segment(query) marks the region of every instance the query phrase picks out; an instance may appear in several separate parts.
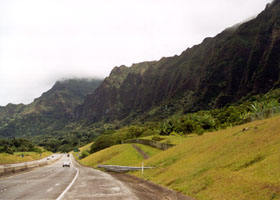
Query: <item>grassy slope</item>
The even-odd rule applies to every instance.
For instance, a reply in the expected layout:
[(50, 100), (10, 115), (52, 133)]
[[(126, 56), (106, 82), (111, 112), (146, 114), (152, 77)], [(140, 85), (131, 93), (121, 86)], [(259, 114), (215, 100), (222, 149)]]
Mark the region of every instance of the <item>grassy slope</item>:
[(141, 148), (143, 152), (144, 152), (150, 157), (151, 157), (163, 151), (152, 147), (140, 144), (133, 144)]
[(89, 151), (91, 146), (93, 143), (94, 142), (90, 143), (84, 146), (79, 148), (80, 152), (87, 151), (85, 150)]
[[(39, 153), (31, 152), (17, 152), (13, 154), (14, 155), (4, 153), (0, 153), (0, 164), (11, 164), (15, 163), (26, 162), (36, 160), (38, 160), (48, 156), (52, 154), (51, 152), (43, 152), (41, 158)], [(22, 154), (24, 154), (24, 157), (21, 157)]]
[[(140, 165), (143, 160), (143, 157), (133, 148), (131, 144), (123, 144), (119, 145), (116, 145), (106, 149), (100, 151), (90, 155), (84, 159), (80, 160), (80, 163), (87, 166), (95, 167), (99, 164), (120, 165), (135, 166)], [(139, 145), (137, 144), (141, 149), (149, 155), (152, 156), (160, 152), (161, 151), (154, 148), (143, 145)]]
[[(197, 136), (196, 134), (190, 134), (188, 135), (183, 137), (179, 135), (162, 136), (158, 136), (163, 139), (157, 142), (163, 143), (174, 144), (176, 145), (181, 143), (185, 141), (184, 140), (183, 138), (189, 138)], [(151, 139), (155, 136), (145, 136), (147, 137), (143, 137), (140, 139), (144, 139), (153, 140)]]
[[(208, 133), (201, 136), (186, 138), (184, 142), (145, 161), (145, 165), (156, 166), (156, 169), (146, 171), (144, 177), (147, 179), (176, 190), (200, 200), (208, 200), (212, 199), (219, 200), (241, 200), (253, 200), (257, 199), (264, 200), (269, 200), (280, 199), (280, 132), (280, 117), (276, 117), (270, 119), (254, 122), (240, 126), (216, 132)], [(138, 171), (132, 174), (143, 177)], [(243, 132), (242, 129), (249, 127), (251, 128)]]

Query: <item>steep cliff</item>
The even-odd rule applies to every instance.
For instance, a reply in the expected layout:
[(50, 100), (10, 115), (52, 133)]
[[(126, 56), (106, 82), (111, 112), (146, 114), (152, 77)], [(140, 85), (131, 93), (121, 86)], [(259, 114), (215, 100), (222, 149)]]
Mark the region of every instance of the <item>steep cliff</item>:
[(135, 64), (130, 67), (123, 66), (114, 68), (109, 77), (106, 78), (93, 94), (88, 95), (83, 105), (79, 106), (75, 112), (75, 116), (79, 118), (84, 118), (92, 122), (103, 120), (107, 121), (120, 120), (146, 112), (158, 106), (162, 106), (166, 108), (174, 107), (173, 112), (181, 108), (186, 112), (223, 106), (229, 103), (235, 102), (245, 96), (258, 93), (263, 93), (275, 87), (279, 87), (280, 53), (280, 1), (276, 0), (254, 19), (238, 26), (227, 29), (213, 38), (207, 38), (200, 44), (186, 50), (179, 56), (164, 58), (158, 61), (146, 62)]

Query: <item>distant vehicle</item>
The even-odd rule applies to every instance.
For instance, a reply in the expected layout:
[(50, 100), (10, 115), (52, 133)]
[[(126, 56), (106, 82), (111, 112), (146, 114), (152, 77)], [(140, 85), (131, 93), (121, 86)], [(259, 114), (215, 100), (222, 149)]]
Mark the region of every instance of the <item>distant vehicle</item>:
[(64, 161), (62, 166), (65, 167), (70, 167), (70, 162), (69, 161), (65, 161), (65, 163)]
[(68, 157), (71, 155), (67, 154), (67, 158)]
[(52, 158), (54, 158), (54, 155), (52, 155)]
[(47, 160), (50, 160), (50, 157), (47, 157)]

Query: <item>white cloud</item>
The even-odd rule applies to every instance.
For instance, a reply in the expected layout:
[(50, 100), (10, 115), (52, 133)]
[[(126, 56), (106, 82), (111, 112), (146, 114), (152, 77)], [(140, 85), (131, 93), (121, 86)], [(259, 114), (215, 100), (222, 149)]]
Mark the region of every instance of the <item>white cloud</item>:
[(0, 0), (0, 105), (4, 105), (10, 102), (15, 103), (29, 103), (36, 97), (51, 87), (55, 80), (66, 77), (78, 76), (93, 76), (104, 77), (108, 75), (113, 67), (122, 64), (128, 65), (147, 60), (155, 60), (165, 56), (171, 56), (175, 54), (179, 54), (188, 47), (199, 43), (206, 37), (215, 35), (224, 29), (259, 13), (270, 0), (202, 0), (196, 1), (190, 0), (75, 0)]

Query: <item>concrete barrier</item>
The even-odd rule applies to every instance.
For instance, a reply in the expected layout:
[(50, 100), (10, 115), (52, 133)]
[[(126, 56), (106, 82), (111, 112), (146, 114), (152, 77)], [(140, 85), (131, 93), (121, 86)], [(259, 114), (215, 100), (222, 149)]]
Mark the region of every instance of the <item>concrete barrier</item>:
[(4, 166), (0, 166), (0, 174), (4, 173)]
[(162, 143), (156, 141), (144, 139), (130, 139), (132, 140), (127, 140), (123, 142), (126, 143), (136, 143), (145, 145), (160, 149), (161, 150), (166, 150), (176, 145), (172, 144)]
[(36, 168), (40, 166), (48, 165), (53, 163), (60, 159), (62, 157), (60, 156), (56, 157), (58, 158), (54, 158), (50, 160), (44, 160), (28, 162), (15, 164), (4, 165), (0, 165), (0, 177), (24, 171), (29, 170)]

